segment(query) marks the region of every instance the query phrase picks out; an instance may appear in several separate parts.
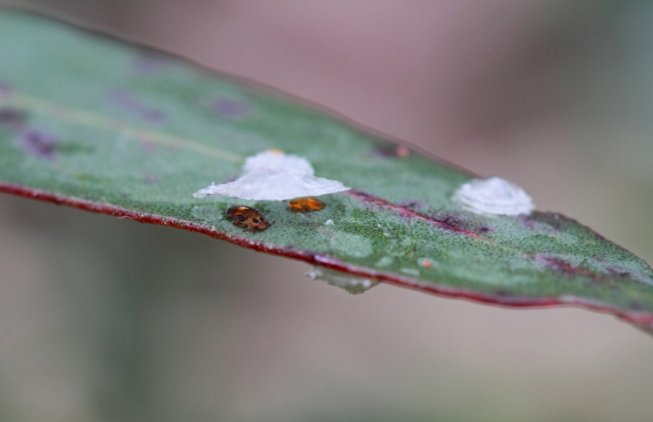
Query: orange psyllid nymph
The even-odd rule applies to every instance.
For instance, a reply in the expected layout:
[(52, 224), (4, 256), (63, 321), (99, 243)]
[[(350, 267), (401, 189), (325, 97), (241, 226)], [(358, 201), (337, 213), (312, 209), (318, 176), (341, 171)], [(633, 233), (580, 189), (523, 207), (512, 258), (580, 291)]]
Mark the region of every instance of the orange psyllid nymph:
[(302, 213), (318, 211), (324, 208), (325, 204), (317, 198), (311, 197), (305, 197), (301, 198), (298, 198), (288, 201), (288, 209), (293, 212), (302, 212)]

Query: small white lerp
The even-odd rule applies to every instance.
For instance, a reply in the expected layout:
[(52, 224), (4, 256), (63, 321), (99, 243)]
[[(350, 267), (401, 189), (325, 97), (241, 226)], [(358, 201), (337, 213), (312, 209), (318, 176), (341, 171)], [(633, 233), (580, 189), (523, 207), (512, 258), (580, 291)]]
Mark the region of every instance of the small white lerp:
[(350, 275), (339, 271), (326, 268), (316, 267), (305, 275), (314, 280), (321, 280), (333, 286), (341, 288), (352, 294), (360, 294), (379, 284), (379, 282), (369, 279)]
[(231, 182), (217, 185), (213, 184), (194, 193), (194, 198), (202, 198), (214, 195), (218, 195), (248, 200), (264, 200), (279, 201), (309, 196), (317, 196), (350, 190), (340, 182), (315, 176), (313, 167), (307, 159), (294, 155), (287, 155), (280, 151), (274, 150), (267, 150), (248, 158), (243, 166), (243, 174), (237, 179)]
[(491, 177), (486, 179), (475, 179), (462, 185), (453, 195), (453, 200), (469, 211), (479, 214), (488, 215), (503, 215), (512, 216), (526, 214), (530, 214), (534, 209), (534, 205), (530, 196), (520, 187), (500, 177)]

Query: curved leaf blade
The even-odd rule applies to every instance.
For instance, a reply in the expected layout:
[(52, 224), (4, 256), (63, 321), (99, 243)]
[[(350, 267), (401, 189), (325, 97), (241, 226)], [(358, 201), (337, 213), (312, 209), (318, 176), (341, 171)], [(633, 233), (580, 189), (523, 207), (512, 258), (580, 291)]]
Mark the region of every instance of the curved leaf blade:
[[(468, 213), (450, 200), (454, 190), (474, 176), (300, 104), (217, 76), (179, 59), (77, 31), (65, 25), (14, 12), (1, 11), (0, 20), (0, 110), (0, 190), (6, 192), (151, 223), (168, 225), (195, 231), (261, 251), (282, 255), (353, 274), (443, 295), (509, 306), (540, 306), (571, 304), (608, 312), (648, 330), (653, 326), (653, 272), (643, 261), (576, 222), (558, 214), (538, 212), (520, 217), (489, 217)], [(271, 147), (308, 158), (320, 175), (354, 188), (349, 192), (324, 196), (325, 209), (309, 214), (288, 212), (286, 203), (270, 201), (246, 202), (225, 198), (195, 199), (191, 194), (212, 182), (223, 182), (238, 177), (244, 158)], [(254, 233), (233, 225), (225, 216), (229, 206), (244, 204), (260, 210), (274, 224), (267, 230)]]

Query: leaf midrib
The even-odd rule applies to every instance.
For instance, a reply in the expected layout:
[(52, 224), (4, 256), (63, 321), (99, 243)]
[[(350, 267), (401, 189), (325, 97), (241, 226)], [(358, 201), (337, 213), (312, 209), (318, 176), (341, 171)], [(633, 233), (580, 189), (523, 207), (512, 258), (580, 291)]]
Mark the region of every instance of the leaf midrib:
[(119, 119), (106, 117), (90, 111), (77, 109), (17, 91), (13, 91), (4, 95), (0, 95), (0, 104), (23, 109), (67, 122), (109, 132), (129, 132), (149, 141), (163, 145), (172, 146), (205, 154), (228, 161), (239, 163), (244, 162), (244, 157), (237, 154), (214, 147), (207, 144), (190, 139), (169, 135), (149, 129), (132, 126)]

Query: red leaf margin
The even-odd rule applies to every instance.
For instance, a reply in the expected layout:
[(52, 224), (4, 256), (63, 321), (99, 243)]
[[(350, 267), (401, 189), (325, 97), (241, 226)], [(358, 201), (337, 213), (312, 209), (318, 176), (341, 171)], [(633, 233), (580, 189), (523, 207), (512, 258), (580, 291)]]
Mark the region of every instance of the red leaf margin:
[(223, 240), (248, 249), (289, 258), (374, 280), (443, 297), (459, 299), (510, 308), (535, 308), (571, 306), (609, 314), (632, 324), (648, 333), (653, 335), (653, 313), (622, 310), (614, 306), (569, 295), (543, 297), (509, 296), (483, 294), (450, 286), (427, 284), (414, 279), (349, 264), (325, 255), (288, 248), (282, 248), (221, 232), (189, 221), (148, 213), (139, 212), (105, 203), (99, 203), (79, 198), (56, 194), (11, 183), (0, 183), (0, 192), (6, 193), (59, 205), (63, 205), (87, 211), (133, 220), (138, 222), (166, 226), (204, 234), (217, 239)]

